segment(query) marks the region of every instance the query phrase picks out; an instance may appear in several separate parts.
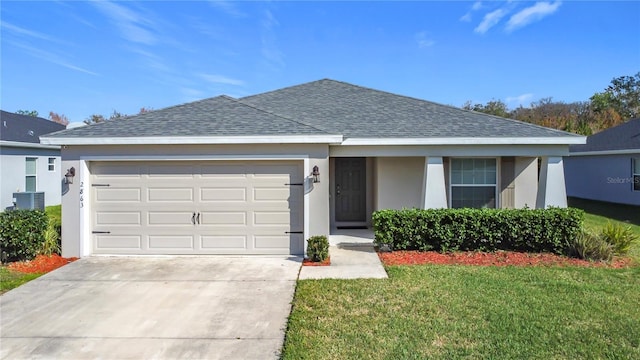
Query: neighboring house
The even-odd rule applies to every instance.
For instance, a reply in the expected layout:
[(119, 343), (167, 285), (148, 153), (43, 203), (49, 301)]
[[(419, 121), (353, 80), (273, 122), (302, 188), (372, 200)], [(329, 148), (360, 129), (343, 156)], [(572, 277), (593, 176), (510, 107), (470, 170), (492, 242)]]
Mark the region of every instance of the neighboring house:
[(16, 114), (0, 110), (0, 211), (13, 207), (13, 192), (44, 192), (45, 206), (61, 204), (61, 170), (60, 145), (42, 145), (39, 140), (39, 136), (65, 129), (65, 126), (42, 118)]
[(608, 129), (587, 138), (587, 143), (582, 145), (570, 145), (570, 157), (565, 158), (565, 168), (568, 196), (623, 204), (640, 205), (640, 117)]
[[(504, 208), (567, 206), (562, 161), (570, 145), (585, 143), (584, 137), (552, 129), (326, 79), (243, 98), (221, 96), (49, 135), (42, 142), (62, 146), (63, 168), (76, 168), (76, 179), (63, 199), (63, 255), (121, 254), (302, 254), (306, 237), (329, 234), (337, 228), (370, 227), (373, 210), (395, 208), (499, 207)], [(538, 158), (542, 159), (541, 171), (538, 175)]]

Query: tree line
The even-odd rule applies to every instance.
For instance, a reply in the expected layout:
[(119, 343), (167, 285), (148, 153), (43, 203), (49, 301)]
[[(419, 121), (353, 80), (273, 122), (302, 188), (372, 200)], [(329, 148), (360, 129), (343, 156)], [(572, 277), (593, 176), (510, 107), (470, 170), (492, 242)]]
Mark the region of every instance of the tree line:
[(461, 108), (476, 111), (488, 114), (514, 119), (539, 125), (584, 135), (590, 135), (640, 116), (640, 71), (632, 76), (623, 76), (614, 78), (608, 86), (601, 92), (597, 92), (586, 101), (567, 103), (560, 101), (554, 101), (550, 96), (531, 103), (529, 107), (520, 106), (514, 109), (510, 110), (502, 100), (491, 100), (484, 104), (474, 104), (468, 100)]

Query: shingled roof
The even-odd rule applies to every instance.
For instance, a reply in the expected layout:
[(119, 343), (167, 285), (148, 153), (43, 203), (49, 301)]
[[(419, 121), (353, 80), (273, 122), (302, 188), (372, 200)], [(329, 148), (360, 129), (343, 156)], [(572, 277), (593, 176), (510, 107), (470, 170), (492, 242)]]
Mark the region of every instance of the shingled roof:
[(327, 131), (341, 133), (347, 138), (418, 138), (441, 137), (564, 137), (574, 135), (565, 132), (458, 108), (354, 85), (329, 79), (317, 81), (252, 96), (241, 98), (241, 101), (286, 117), (294, 118)]
[(299, 135), (324, 135), (325, 131), (259, 109), (227, 96), (220, 96), (190, 103), (175, 106), (134, 116), (126, 117), (77, 128), (51, 135), (51, 137), (152, 137), (173, 136), (177, 137), (200, 136), (270, 136), (294, 134)]
[[(452, 139), (487, 138), (506, 141), (513, 138), (530, 139), (546, 139), (550, 143), (574, 143), (582, 141), (583, 137), (557, 130), (399, 95), (328, 79), (316, 81), (239, 99), (222, 96), (171, 107), (143, 114), (64, 131), (47, 136), (55, 143), (62, 144), (62, 139), (93, 138), (105, 138), (212, 137), (218, 138), (247, 136), (268, 138), (294, 136), (326, 136), (327, 142), (340, 143), (344, 139), (430, 139), (436, 142), (443, 138)], [(310, 138), (306, 138), (308, 143), (314, 141)]]
[(17, 114), (0, 110), (0, 140), (5, 141), (31, 143), (40, 143), (39, 136), (65, 129), (65, 126), (43, 118)]
[(614, 151), (635, 150), (640, 153), (640, 118), (636, 118), (628, 121), (625, 123), (605, 130), (587, 137), (587, 143), (583, 145), (570, 145), (570, 153), (585, 152)]

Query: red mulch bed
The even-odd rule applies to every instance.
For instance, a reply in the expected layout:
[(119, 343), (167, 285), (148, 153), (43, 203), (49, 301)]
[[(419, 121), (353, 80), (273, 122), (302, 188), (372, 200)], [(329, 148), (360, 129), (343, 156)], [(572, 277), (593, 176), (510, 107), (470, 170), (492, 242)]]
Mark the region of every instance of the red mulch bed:
[(304, 259), (302, 265), (305, 266), (330, 266), (331, 262), (330, 263), (330, 258), (328, 258), (321, 262), (313, 262), (312, 260), (308, 259)]
[(79, 259), (74, 257), (70, 258), (64, 258), (56, 254), (48, 256), (46, 255), (38, 255), (34, 260), (14, 262), (7, 266), (10, 270), (23, 273), (46, 273)]
[(617, 258), (610, 262), (597, 262), (578, 259), (547, 253), (527, 253), (504, 251), (500, 251), (491, 253), (477, 252), (466, 252), (440, 253), (433, 251), (421, 252), (423, 251), (395, 251), (391, 252), (379, 252), (378, 254), (384, 265), (407, 265), (436, 264), (490, 266), (572, 266), (595, 267), (622, 268), (630, 266), (632, 261), (628, 258)]

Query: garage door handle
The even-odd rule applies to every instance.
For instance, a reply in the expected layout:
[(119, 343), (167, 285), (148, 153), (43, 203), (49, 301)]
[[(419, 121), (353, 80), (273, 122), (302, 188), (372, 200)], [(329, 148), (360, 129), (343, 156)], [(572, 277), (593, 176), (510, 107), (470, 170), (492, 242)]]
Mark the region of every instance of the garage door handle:
[(200, 224), (200, 215), (199, 211), (196, 218), (197, 224)]
[(196, 224), (195, 216), (196, 218), (196, 214), (194, 211), (192, 217), (191, 221), (192, 219), (192, 224), (196, 225), (194, 224)]
[(285, 231), (285, 234), (303, 234), (303, 231)]
[(92, 231), (92, 234), (110, 234), (110, 231)]

